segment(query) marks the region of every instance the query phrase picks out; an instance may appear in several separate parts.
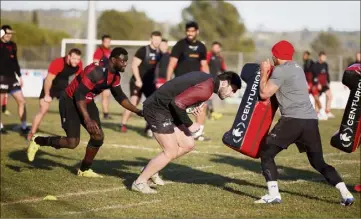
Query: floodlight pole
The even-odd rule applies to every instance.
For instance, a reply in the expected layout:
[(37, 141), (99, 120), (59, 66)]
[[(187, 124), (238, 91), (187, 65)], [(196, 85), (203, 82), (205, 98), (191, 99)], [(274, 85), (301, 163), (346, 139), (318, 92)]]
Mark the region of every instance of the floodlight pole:
[(93, 55), (95, 50), (96, 30), (96, 1), (92, 1), (88, 0), (88, 8), (87, 25), (87, 41), (88, 39), (86, 50), (86, 65), (92, 63), (93, 59)]

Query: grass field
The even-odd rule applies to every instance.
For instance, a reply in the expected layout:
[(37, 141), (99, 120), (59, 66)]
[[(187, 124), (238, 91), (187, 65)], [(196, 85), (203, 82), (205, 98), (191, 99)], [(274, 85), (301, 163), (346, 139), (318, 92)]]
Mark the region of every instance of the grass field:
[[(226, 107), (222, 121), (207, 121), (206, 134), (212, 137), (212, 141), (197, 143), (195, 151), (169, 165), (161, 174), (167, 183), (164, 187), (159, 187), (157, 195), (144, 195), (130, 191), (129, 187), (139, 173), (139, 169), (147, 163), (153, 156), (159, 152), (159, 148), (155, 140), (146, 138), (141, 135), (144, 124), (143, 119), (132, 117), (128, 133), (124, 134), (117, 131), (123, 109), (114, 104), (111, 109), (114, 115), (113, 121), (102, 121), (105, 132), (105, 143), (98, 154), (93, 165), (94, 171), (104, 175), (102, 179), (81, 178), (75, 175), (83, 156), (88, 136), (83, 128), (81, 145), (75, 150), (57, 150), (46, 147), (40, 149), (33, 163), (28, 163), (25, 152), (28, 143), (14, 131), (1, 137), (1, 217), (75, 217), (79, 218), (90, 217), (159, 218), (220, 218), (263, 217), (278, 218), (282, 217), (323, 218), (360, 218), (360, 193), (353, 193), (356, 198), (356, 204), (348, 208), (339, 206), (339, 191), (328, 185), (320, 174), (313, 170), (304, 154), (300, 154), (294, 146), (283, 152), (276, 158), (280, 174), (279, 184), (283, 203), (279, 205), (256, 205), (252, 202), (266, 193), (265, 181), (261, 174), (260, 161), (246, 157), (224, 146), (221, 141), (222, 135), (231, 126), (237, 106)], [(339, 171), (348, 186), (352, 189), (354, 184), (360, 183), (360, 150), (351, 154), (344, 153), (330, 146), (329, 141), (334, 132), (338, 129), (342, 115), (342, 111), (335, 111), (337, 119), (320, 122), (325, 159)], [(43, 134), (63, 134), (58, 113), (58, 103), (54, 101), (40, 128)], [(29, 123), (38, 108), (37, 99), (27, 99)], [(17, 115), (2, 118), (8, 130), (18, 123)], [(9, 102), (9, 109), (13, 114), (17, 111), (12, 98)], [(57, 201), (44, 201), (43, 198), (48, 195), (57, 196)]]

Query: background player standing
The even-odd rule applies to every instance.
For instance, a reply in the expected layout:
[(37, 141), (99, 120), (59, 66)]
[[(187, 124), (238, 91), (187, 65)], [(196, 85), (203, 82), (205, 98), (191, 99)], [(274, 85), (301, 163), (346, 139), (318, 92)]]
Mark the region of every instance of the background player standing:
[[(3, 25), (0, 30), (5, 34), (1, 37), (0, 46), (0, 103), (4, 103), (3, 102), (9, 92), (14, 98), (18, 106), (18, 114), (20, 118), (21, 124), (21, 132), (24, 136), (28, 133), (29, 129), (26, 122), (26, 111), (25, 100), (21, 89), (23, 82), (21, 75), (20, 68), (17, 57), (17, 47), (15, 42), (11, 41), (12, 34), (15, 33), (9, 25)], [(0, 119), (0, 131), (3, 135), (7, 133), (3, 126), (3, 125)]]
[[(201, 42), (196, 39), (199, 33), (199, 27), (197, 23), (193, 21), (186, 23), (185, 28), (186, 34), (186, 38), (179, 40), (176, 44), (172, 49), (171, 56), (167, 72), (167, 81), (171, 80), (174, 72), (175, 77), (178, 77), (190, 72), (194, 71), (198, 71), (202, 70), (202, 72), (209, 73), (209, 68), (206, 57), (207, 50), (205, 45)], [(196, 140), (203, 141), (207, 141), (211, 139), (204, 136), (204, 126), (206, 118), (206, 112), (207, 104), (203, 104), (202, 113), (198, 116), (196, 118), (197, 123), (201, 125), (200, 131), (201, 135), (196, 137)]]
[(161, 53), (161, 58), (157, 65), (156, 72), (156, 88), (158, 88), (163, 85), (166, 81), (167, 75), (167, 70), (169, 63), (170, 57), (170, 53), (168, 50), (168, 40), (167, 40), (163, 38), (161, 43), (160, 44), (159, 48)]
[[(97, 48), (93, 56), (93, 62), (97, 63), (100, 61), (101, 61), (106, 65), (108, 64), (109, 60), (108, 61), (111, 51), (111, 47), (110, 49), (111, 41), (111, 36), (109, 35), (103, 35), (101, 39), (102, 39), (102, 45)], [(101, 96), (102, 96), (102, 102), (103, 118), (106, 119), (111, 119), (111, 117), (109, 114), (109, 101), (110, 95), (111, 93), (109, 89), (108, 90), (104, 90)]]
[[(155, 72), (157, 64), (161, 57), (159, 50), (159, 46), (161, 42), (162, 38), (161, 32), (157, 31), (152, 31), (150, 38), (150, 44), (146, 46), (140, 47), (133, 58), (132, 65), (132, 69), (133, 75), (131, 78), (129, 83), (130, 87), (130, 93), (131, 97), (130, 100), (133, 105), (138, 105), (143, 93), (147, 99), (156, 89), (155, 82)], [(122, 118), (121, 128), (121, 132), (126, 132), (127, 130), (126, 125), (130, 117), (131, 113), (130, 111), (126, 110)], [(148, 126), (145, 127), (145, 133), (148, 137), (152, 137), (152, 133)]]
[(75, 74), (80, 73), (83, 69), (81, 59), (81, 52), (78, 48), (74, 48), (69, 51), (67, 56), (54, 59), (50, 64), (48, 70), (48, 74), (43, 83), (43, 88), (39, 97), (39, 103), (40, 109), (37, 115), (34, 117), (32, 125), (31, 130), (28, 135), (28, 140), (31, 140), (32, 136), (37, 130), (43, 118), (48, 111), (52, 100), (54, 98), (60, 99), (65, 90), (69, 83), (69, 78)]
[(80, 141), (80, 126), (82, 125), (90, 135), (90, 139), (87, 146), (85, 156), (78, 171), (78, 176), (93, 177), (103, 177), (89, 169), (99, 149), (103, 145), (104, 136), (99, 117), (99, 112), (94, 101), (94, 97), (98, 95), (105, 89), (110, 89), (112, 94), (117, 102), (122, 106), (142, 117), (142, 110), (137, 109), (128, 99), (123, 92), (120, 85), (120, 72), (124, 72), (128, 59), (127, 52), (124, 48), (118, 47), (112, 50), (109, 61), (109, 64), (105, 66), (101, 63), (93, 63), (89, 65), (79, 74), (76, 77), (66, 89), (66, 94), (63, 94), (59, 103), (59, 108), (62, 126), (66, 133), (66, 137), (62, 136), (57, 136), (43, 137), (34, 135), (29, 145), (27, 152), (28, 161), (33, 161), (36, 153), (41, 146), (49, 146), (57, 149), (64, 148), (73, 149), (77, 147)]

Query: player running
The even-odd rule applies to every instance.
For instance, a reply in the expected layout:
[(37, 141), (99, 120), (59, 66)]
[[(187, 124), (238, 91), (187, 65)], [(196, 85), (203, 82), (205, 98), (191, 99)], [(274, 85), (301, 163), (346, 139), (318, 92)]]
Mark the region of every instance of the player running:
[[(0, 103), (4, 103), (7, 95), (9, 93), (13, 96), (18, 106), (18, 114), (20, 118), (21, 122), (21, 134), (26, 136), (29, 132), (29, 128), (26, 122), (26, 113), (25, 100), (21, 89), (23, 82), (21, 75), (20, 68), (17, 57), (17, 47), (16, 43), (11, 40), (13, 33), (15, 33), (9, 25), (3, 25), (1, 28), (2, 35), (0, 43), (0, 64), (1, 68), (0, 73)], [(6, 134), (7, 132), (4, 128), (0, 118), (0, 134)]]
[(66, 89), (66, 93), (60, 97), (59, 108), (62, 126), (66, 133), (66, 137), (62, 136), (57, 136), (43, 137), (34, 135), (29, 145), (27, 152), (28, 161), (33, 161), (36, 153), (41, 146), (49, 146), (57, 149), (64, 148), (73, 149), (77, 147), (80, 141), (80, 128), (81, 124), (88, 132), (90, 137), (86, 150), (85, 156), (78, 172), (78, 176), (91, 177), (103, 177), (90, 169), (95, 156), (103, 143), (104, 136), (99, 117), (99, 112), (93, 99), (106, 89), (110, 89), (112, 94), (117, 102), (122, 106), (140, 116), (143, 115), (142, 111), (133, 106), (123, 92), (120, 85), (120, 72), (124, 72), (128, 58), (128, 53), (124, 48), (118, 47), (112, 50), (110, 57), (109, 63), (106, 67), (100, 63), (100, 65), (93, 63), (89, 65), (79, 74), (76, 77)]
[[(207, 50), (205, 45), (201, 42), (196, 39), (199, 34), (199, 25), (195, 22), (191, 21), (191, 22), (186, 23), (185, 28), (186, 34), (186, 38), (179, 40), (176, 44), (172, 49), (171, 56), (167, 72), (167, 81), (171, 80), (173, 73), (177, 77), (181, 76), (189, 72), (202, 70), (202, 72), (209, 73), (209, 68), (206, 57)], [(207, 104), (203, 104), (202, 113), (198, 116), (196, 116), (196, 120), (201, 126), (201, 135), (194, 138), (200, 141), (208, 141), (211, 139), (204, 136), (204, 126), (206, 118), (206, 110)]]
[(76, 74), (79, 74), (83, 69), (81, 59), (81, 52), (78, 48), (74, 48), (69, 51), (67, 56), (54, 59), (49, 66), (48, 70), (48, 74), (44, 81), (43, 86), (41, 93), (39, 97), (39, 102), (40, 110), (33, 120), (31, 130), (28, 135), (28, 140), (31, 140), (32, 136), (37, 130), (43, 118), (48, 111), (51, 103), (54, 98), (60, 99), (65, 90), (68, 85), (70, 77)]
[(275, 67), (269, 80), (267, 81), (271, 68), (269, 60), (261, 63), (260, 98), (267, 99), (276, 94), (281, 113), (281, 118), (266, 138), (266, 143), (262, 148), (260, 155), (263, 174), (266, 180), (269, 193), (254, 203), (281, 203), (281, 196), (279, 192), (277, 180), (278, 176), (277, 168), (274, 159), (277, 154), (292, 144), (296, 144), (300, 152), (306, 152), (311, 166), (323, 175), (328, 183), (336, 187), (340, 191), (342, 198), (341, 205), (350, 205), (355, 201), (351, 193), (350, 193), (335, 168), (325, 163), (323, 156), (321, 140), (318, 125), (317, 115), (311, 103), (307, 90), (307, 86), (303, 70), (296, 62), (292, 61), (294, 50), (293, 46), (288, 41), (280, 41), (272, 47), (273, 60)]
[[(109, 57), (111, 53), (111, 47), (110, 49), (111, 41), (111, 36), (109, 35), (103, 35), (101, 39), (102, 40), (102, 44), (98, 47), (94, 53), (93, 58), (93, 62), (98, 63), (101, 61), (105, 65), (107, 65), (109, 61)], [(103, 91), (101, 95), (102, 97), (102, 102), (103, 118), (107, 120), (112, 118), (109, 114), (109, 101), (110, 95), (111, 93), (109, 89)]]
[(321, 120), (326, 120), (329, 118), (335, 118), (335, 117), (330, 111), (331, 107), (332, 95), (330, 88), (330, 79), (328, 65), (326, 61), (326, 53), (322, 51), (319, 54), (319, 58), (317, 62), (313, 64), (312, 70), (314, 78), (314, 83), (316, 87), (317, 85), (317, 91), (318, 91), (314, 96), (319, 99), (322, 93), (325, 93), (326, 97), (326, 102), (325, 111), (326, 115), (322, 114), (321, 111), (322, 106), (320, 102), (319, 101), (319, 105), (321, 106), (315, 105), (316, 109), (316, 112), (319, 112), (318, 117)]
[(163, 151), (150, 161), (137, 179), (132, 185), (132, 190), (144, 193), (157, 193), (147, 184), (150, 178), (156, 185), (164, 185), (163, 181), (159, 176), (158, 172), (164, 168), (167, 164), (176, 159), (189, 152), (193, 149), (195, 144), (192, 135), (200, 131), (200, 124), (191, 122), (193, 121), (187, 115), (186, 109), (191, 106), (200, 104), (206, 101), (215, 93), (223, 100), (231, 95), (241, 88), (241, 79), (235, 72), (226, 72), (217, 76), (198, 71), (185, 74), (167, 82), (157, 90), (143, 103), (144, 107), (144, 116), (153, 131), (155, 139), (157, 140)]
[[(152, 31), (150, 38), (150, 44), (146, 46), (140, 47), (133, 58), (132, 65), (132, 69), (133, 75), (130, 80), (130, 93), (131, 97), (130, 100), (133, 105), (138, 105), (141, 98), (142, 94), (147, 98), (156, 90), (155, 83), (155, 70), (158, 62), (159, 62), (161, 55), (159, 51), (159, 46), (161, 42), (162, 38), (161, 32), (157, 31)], [(121, 132), (126, 132), (127, 130), (126, 125), (130, 117), (131, 112), (126, 110), (122, 118)], [(152, 137), (152, 133), (148, 126), (145, 127), (145, 133), (148, 137)]]
[[(221, 55), (222, 49), (222, 45), (220, 42), (214, 41), (212, 44), (211, 52), (210, 50), (207, 54), (207, 60), (209, 67), (210, 73), (214, 75), (217, 75), (223, 73), (227, 69), (223, 56)], [(213, 100), (214, 102), (215, 100), (215, 95), (213, 95), (211, 99), (208, 102), (208, 109), (207, 111), (208, 117), (212, 119), (212, 120), (216, 119), (220, 119), (223, 115), (220, 113), (214, 112)]]

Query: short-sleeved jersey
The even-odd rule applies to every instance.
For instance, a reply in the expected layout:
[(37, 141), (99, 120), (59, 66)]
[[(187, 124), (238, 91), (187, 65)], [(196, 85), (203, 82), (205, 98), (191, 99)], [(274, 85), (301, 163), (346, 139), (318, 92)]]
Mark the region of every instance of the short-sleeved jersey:
[(187, 73), (194, 71), (200, 71), (201, 69), (201, 62), (202, 60), (206, 60), (207, 51), (206, 47), (203, 43), (199, 41), (191, 42), (185, 38), (177, 42), (175, 46), (172, 48), (171, 57), (177, 58), (178, 60), (176, 68), (174, 69), (174, 73), (176, 77), (180, 76)]
[(138, 68), (139, 69), (140, 77), (143, 78), (147, 75), (147, 78), (153, 78), (154, 80), (156, 66), (159, 61), (161, 57), (161, 55), (159, 51), (155, 49), (152, 49), (150, 45), (148, 45), (139, 48), (136, 53), (135, 56), (136, 57), (142, 61)]
[(313, 64), (312, 71), (315, 81), (320, 84), (324, 86), (330, 83), (330, 79), (329, 74), (328, 64), (325, 62), (323, 63), (317, 62)]
[(52, 87), (54, 87), (60, 90), (64, 90), (68, 85), (69, 81), (69, 77), (75, 74), (79, 74), (83, 69), (82, 62), (80, 61), (78, 65), (76, 67), (72, 67), (72, 66), (67, 64), (67, 57), (60, 57), (55, 59), (50, 63), (50, 64), (48, 68), (48, 73), (54, 75), (55, 75), (55, 79), (53, 80)]
[(211, 75), (212, 74), (216, 75), (220, 74), (226, 70), (226, 65), (224, 61), (224, 58), (220, 55), (215, 54), (211, 51), (207, 53), (207, 60), (209, 67)]

